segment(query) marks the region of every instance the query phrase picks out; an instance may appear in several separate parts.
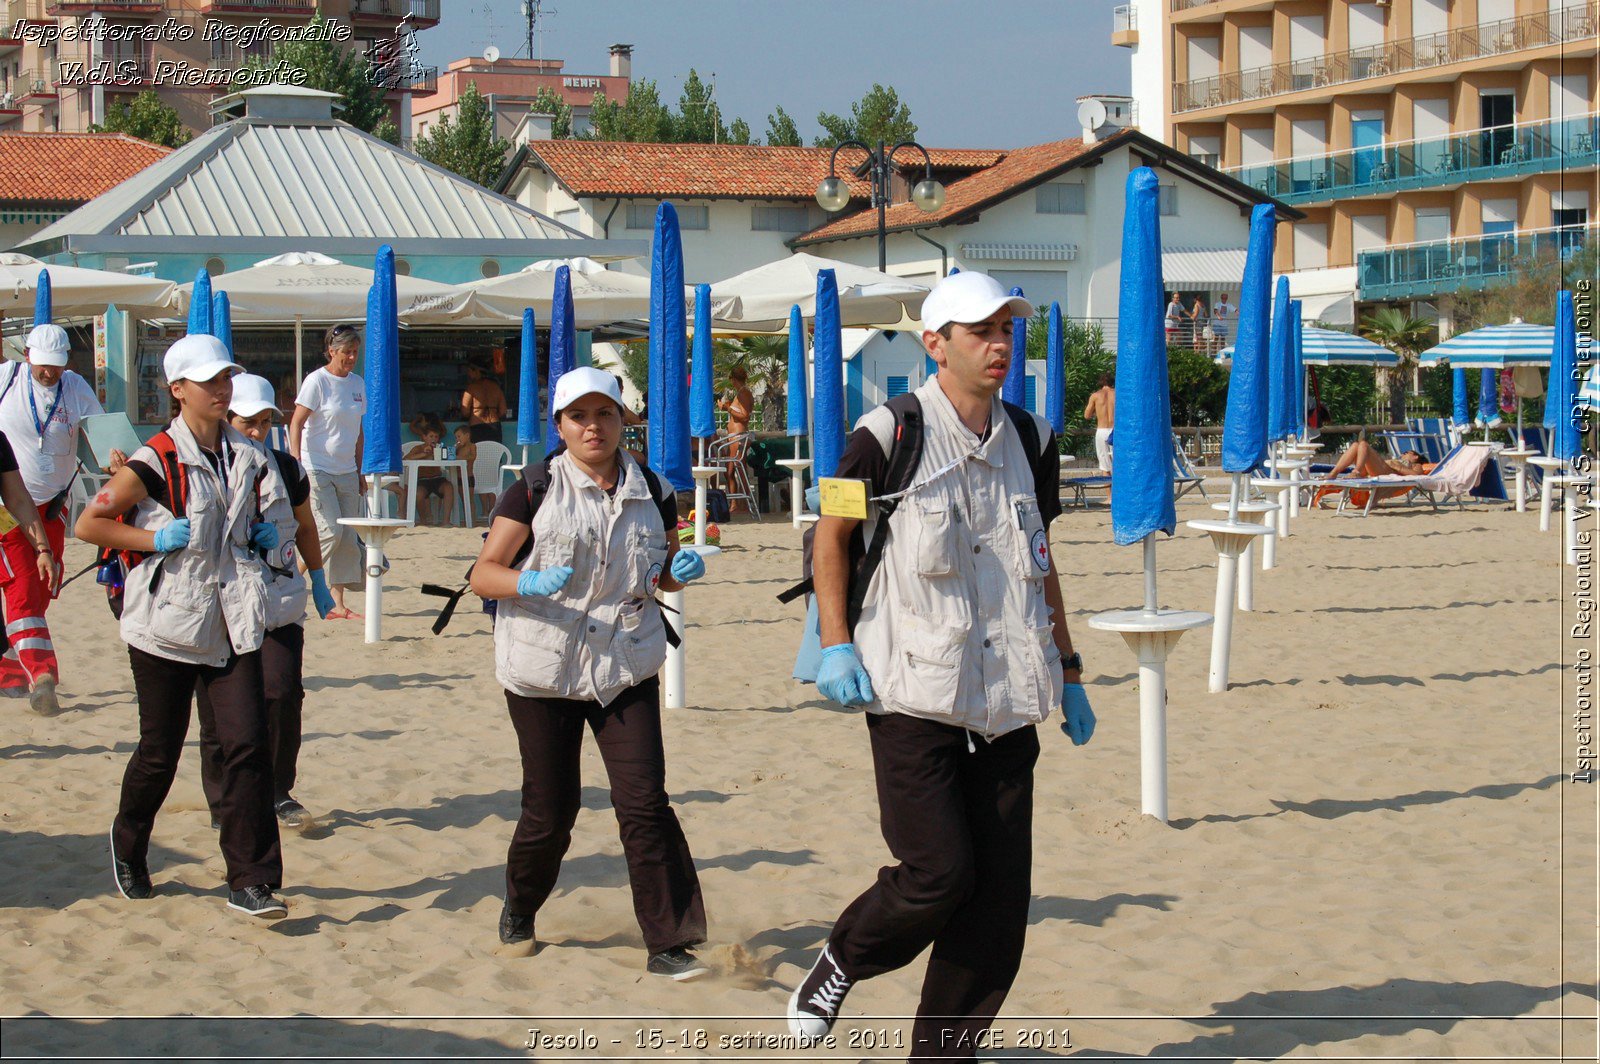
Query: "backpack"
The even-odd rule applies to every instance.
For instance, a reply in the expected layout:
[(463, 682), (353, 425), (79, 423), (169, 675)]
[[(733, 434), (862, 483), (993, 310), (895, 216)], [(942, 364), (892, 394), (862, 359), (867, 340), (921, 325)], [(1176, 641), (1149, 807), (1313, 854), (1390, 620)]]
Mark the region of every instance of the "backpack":
[[(102, 548), (96, 557), (97, 581), (105, 586), (110, 609), (115, 617), (121, 619), (124, 596), (124, 580), (153, 552), (131, 551)], [(176, 520), (185, 517), (189, 488), (186, 470), (178, 456), (175, 442), (167, 431), (163, 430), (146, 442), (161, 464), (162, 475), (167, 485), (168, 507)], [(130, 525), (138, 507), (134, 507), (117, 516), (116, 521)], [(158, 566), (151, 574), (151, 591), (159, 584), (161, 570)]]
[[(550, 463), (565, 450), (563, 445), (550, 452), (540, 463), (527, 465), (523, 468), (521, 482), (527, 494), (530, 512), (530, 525), (541, 507), (550, 485)], [(446, 602), (432, 626), (432, 633), (439, 635), (449, 623), (460, 601), (469, 590), (473, 566), (469, 566), (465, 575), (466, 583), (454, 589), (434, 584), (424, 583), (420, 591), (426, 595), (446, 598)], [(652, 500), (660, 498), (662, 484), (656, 474), (646, 466), (640, 465)], [(531, 531), (529, 537), (512, 558), (511, 566), (516, 567), (526, 560), (533, 547)], [(483, 611), (493, 619), (496, 615), (495, 600), (483, 600)], [(681, 642), (671, 625), (666, 625), (668, 643), (675, 647)], [(675, 537), (676, 530), (663, 527), (663, 531), (669, 542)], [(671, 609), (658, 601), (662, 609)]]
[[(925, 430), (920, 399), (911, 391), (888, 400), (884, 405), (895, 416), (884, 481), (879, 487), (884, 498), (878, 502), (878, 514), (871, 543), (866, 542), (863, 522), (853, 530), (848, 549), (849, 579), (846, 606), (847, 625), (852, 639), (872, 577), (881, 563), (888, 536), (889, 519), (900, 503), (899, 494), (911, 488), (923, 451)], [(1042, 442), (1033, 415), (1021, 407), (1002, 401), (1005, 412), (1030, 459), (1037, 459)], [(786, 604), (813, 591), (812, 553), (815, 526), (813, 522), (803, 535), (802, 581), (777, 594), (778, 600)]]

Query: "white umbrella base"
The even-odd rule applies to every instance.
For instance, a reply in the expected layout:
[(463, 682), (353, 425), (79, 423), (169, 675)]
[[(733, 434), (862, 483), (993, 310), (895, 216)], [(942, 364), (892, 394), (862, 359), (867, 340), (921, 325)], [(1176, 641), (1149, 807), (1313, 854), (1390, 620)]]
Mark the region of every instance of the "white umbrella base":
[(1227, 690), (1234, 601), (1237, 587), (1239, 557), (1256, 536), (1267, 535), (1271, 530), (1266, 525), (1199, 520), (1186, 522), (1189, 527), (1209, 533), (1218, 552), (1218, 582), (1214, 613), (1215, 623), (1207, 689), (1211, 693), (1221, 693)]
[(402, 528), (410, 528), (412, 523), (402, 518), (339, 518), (340, 524), (356, 529), (366, 548), (365, 643), (381, 642), (382, 637), (382, 585), (384, 549), (394, 534)]

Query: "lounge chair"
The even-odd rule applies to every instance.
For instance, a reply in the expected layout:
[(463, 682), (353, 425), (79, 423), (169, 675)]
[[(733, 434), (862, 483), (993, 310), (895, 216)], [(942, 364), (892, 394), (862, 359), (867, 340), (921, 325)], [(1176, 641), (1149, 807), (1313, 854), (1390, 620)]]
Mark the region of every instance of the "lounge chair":
[(1178, 437), (1174, 433), (1173, 440), (1173, 461), (1175, 500), (1180, 499), (1190, 491), (1198, 489), (1204, 499), (1210, 499), (1204, 487), (1204, 478), (1197, 474)]
[(1472, 495), (1483, 498), (1504, 498), (1503, 479), (1489, 447), (1461, 445), (1447, 453), (1430, 473), (1418, 476), (1387, 475), (1376, 477), (1344, 477), (1316, 484), (1316, 499), (1327, 493), (1339, 493), (1338, 512), (1343, 512), (1352, 504), (1352, 492), (1366, 492), (1362, 515), (1368, 515), (1381, 498), (1406, 499), (1415, 494), (1425, 497), (1436, 512), (1441, 498), (1463, 507), (1465, 497)]

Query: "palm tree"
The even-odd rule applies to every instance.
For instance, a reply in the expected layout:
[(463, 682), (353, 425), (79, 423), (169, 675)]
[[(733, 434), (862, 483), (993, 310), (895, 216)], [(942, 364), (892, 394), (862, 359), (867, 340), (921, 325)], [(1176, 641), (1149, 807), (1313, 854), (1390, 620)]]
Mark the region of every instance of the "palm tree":
[(1391, 423), (1402, 423), (1405, 417), (1405, 393), (1402, 376), (1408, 368), (1415, 373), (1419, 354), (1431, 342), (1436, 326), (1428, 320), (1412, 317), (1400, 308), (1385, 307), (1364, 318), (1360, 331), (1367, 338), (1389, 349), (1399, 356), (1399, 365), (1389, 372), (1386, 379), (1389, 395), (1389, 411)]

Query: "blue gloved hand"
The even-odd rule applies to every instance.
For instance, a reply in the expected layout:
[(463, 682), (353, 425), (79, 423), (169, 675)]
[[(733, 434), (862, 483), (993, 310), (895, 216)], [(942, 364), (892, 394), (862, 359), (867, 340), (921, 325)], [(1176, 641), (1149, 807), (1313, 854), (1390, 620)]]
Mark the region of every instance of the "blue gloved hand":
[(169, 523), (156, 531), (154, 535), (154, 551), (164, 553), (181, 549), (189, 544), (191, 537), (190, 521), (186, 518), (180, 518)]
[(1065, 719), (1061, 727), (1063, 731), (1071, 740), (1074, 745), (1081, 746), (1089, 743), (1095, 728), (1096, 720), (1083, 685), (1078, 683), (1065, 683), (1063, 687), (1063, 707)]
[(675, 553), (670, 567), (672, 577), (681, 584), (686, 584), (703, 576), (706, 570), (704, 559), (696, 551), (680, 549)]
[(276, 526), (270, 522), (261, 521), (252, 525), (251, 530), (250, 542), (259, 549), (269, 551), (275, 548), (280, 540), (279, 532)]
[(334, 609), (336, 604), (327, 583), (324, 570), (319, 568), (308, 572), (314, 606), (320, 619), (326, 619), (329, 613)]
[(843, 706), (866, 705), (874, 700), (870, 677), (864, 668), (852, 643), (834, 645), (823, 649), (816, 684), (820, 693)]
[(546, 570), (529, 570), (522, 572), (517, 581), (517, 594), (522, 597), (549, 596), (561, 589), (573, 574), (574, 568), (567, 566), (559, 566)]
[(805, 511), (811, 513), (820, 513), (820, 486), (814, 486), (807, 489), (804, 494), (805, 506)]

